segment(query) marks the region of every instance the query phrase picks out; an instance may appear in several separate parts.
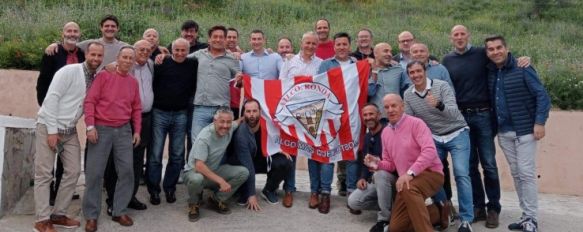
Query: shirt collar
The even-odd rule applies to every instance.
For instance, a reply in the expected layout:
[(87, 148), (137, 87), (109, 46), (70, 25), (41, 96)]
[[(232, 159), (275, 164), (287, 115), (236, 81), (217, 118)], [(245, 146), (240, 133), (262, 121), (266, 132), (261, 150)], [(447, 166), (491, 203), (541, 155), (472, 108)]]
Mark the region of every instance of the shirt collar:
[(387, 125), (389, 127), (394, 130), (398, 128), (402, 123), (403, 119), (405, 118), (405, 114), (403, 112), (403, 114), (397, 123), (395, 124), (394, 125), (389, 122)]
[(426, 86), (423, 92), (418, 92), (414, 86), (413, 85), (412, 92), (413, 93), (417, 93), (421, 95), (424, 95), (427, 91), (431, 89), (432, 85), (432, 80), (428, 78), (425, 79), (427, 79)]
[[(299, 59), (299, 60), (304, 63), (306, 63), (306, 62), (303, 57), (303, 51), (301, 51), (297, 54)], [(315, 60), (315, 53), (311, 56), (311, 60), (308, 62), (311, 63)]]
[(462, 52), (460, 52), (455, 49), (454, 48), (455, 53), (456, 53), (460, 55), (464, 54), (465, 53), (471, 49), (472, 45), (469, 43), (468, 43), (464, 51)]
[[(268, 50), (264, 48), (263, 51), (262, 53), (261, 51), (262, 57), (263, 55), (267, 56), (270, 54), (266, 51)], [(258, 56), (254, 51), (250, 51), (251, 55), (254, 56)]]

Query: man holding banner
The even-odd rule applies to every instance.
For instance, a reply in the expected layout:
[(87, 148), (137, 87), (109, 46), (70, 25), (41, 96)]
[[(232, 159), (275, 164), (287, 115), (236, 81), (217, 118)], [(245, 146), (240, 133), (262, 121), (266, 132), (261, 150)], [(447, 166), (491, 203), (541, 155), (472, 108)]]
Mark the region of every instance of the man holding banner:
[[(263, 152), (270, 155), (281, 152), (304, 155), (314, 162), (326, 164), (342, 160), (354, 160), (356, 156), (363, 133), (359, 111), (366, 102), (366, 87), (370, 66), (366, 61), (333, 69), (325, 73), (313, 76), (309, 73), (299, 73), (293, 78), (283, 78), (267, 81), (246, 77), (244, 83), (247, 98), (257, 99), (261, 106), (262, 146)], [(321, 189), (317, 186), (312, 192), (310, 208), (315, 208), (320, 204), (319, 193), (322, 193), (322, 204), (327, 205), (327, 209), (323, 207), (319, 211), (326, 214), (329, 209), (329, 196), (330, 190)], [(315, 35), (311, 33), (305, 33), (300, 56), (308, 51), (313, 54), (314, 46), (307, 46), (306, 41), (315, 40)], [(281, 73), (287, 73), (286, 68), (287, 60)]]

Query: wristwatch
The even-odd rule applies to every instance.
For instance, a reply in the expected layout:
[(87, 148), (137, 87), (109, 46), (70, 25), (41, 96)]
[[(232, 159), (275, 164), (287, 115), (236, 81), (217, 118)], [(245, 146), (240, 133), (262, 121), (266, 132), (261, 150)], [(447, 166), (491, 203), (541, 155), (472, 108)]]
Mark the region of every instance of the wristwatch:
[(88, 131), (90, 131), (94, 129), (96, 127), (92, 126), (89, 126), (85, 129)]
[(415, 173), (411, 170), (408, 170), (406, 174), (412, 177), (415, 177)]

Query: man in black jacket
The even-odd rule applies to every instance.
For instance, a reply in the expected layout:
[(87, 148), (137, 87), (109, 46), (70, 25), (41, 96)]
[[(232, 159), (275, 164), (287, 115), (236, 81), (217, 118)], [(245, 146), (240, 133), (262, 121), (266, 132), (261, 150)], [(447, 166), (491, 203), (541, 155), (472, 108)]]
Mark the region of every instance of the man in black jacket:
[[(84, 52), (76, 46), (81, 34), (78, 24), (74, 22), (69, 22), (64, 25), (61, 37), (62, 37), (62, 44), (58, 44), (58, 52), (54, 55), (43, 54), (39, 76), (37, 80), (37, 84), (36, 88), (37, 92), (37, 101), (39, 106), (41, 106), (43, 102), (54, 75), (59, 69), (68, 64), (81, 63), (85, 61)], [(50, 205), (53, 205), (55, 200), (56, 195), (63, 173), (63, 168), (61, 160), (57, 158), (57, 164), (55, 172), (55, 181), (51, 183), (50, 194)], [(78, 200), (79, 196), (76, 192), (72, 197)]]

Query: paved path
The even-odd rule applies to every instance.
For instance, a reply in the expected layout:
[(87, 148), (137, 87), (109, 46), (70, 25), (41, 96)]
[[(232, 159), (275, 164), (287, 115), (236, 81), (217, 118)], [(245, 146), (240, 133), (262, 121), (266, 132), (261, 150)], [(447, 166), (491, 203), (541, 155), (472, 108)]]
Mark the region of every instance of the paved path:
[[(376, 213), (371, 211), (365, 211), (360, 215), (351, 215), (346, 208), (345, 197), (333, 196), (330, 214), (324, 215), (307, 207), (307, 203), (309, 188), (309, 180), (307, 171), (297, 170), (297, 186), (299, 193), (295, 194), (294, 206), (289, 210), (280, 205), (270, 205), (261, 199), (260, 203), (263, 210), (259, 212), (251, 212), (231, 202), (232, 215), (220, 215), (204, 206), (201, 210), (201, 219), (195, 223), (187, 221), (186, 192), (184, 185), (179, 185), (177, 192), (177, 202), (169, 205), (162, 196), (163, 203), (154, 207), (147, 202), (148, 194), (145, 186), (140, 187), (138, 198), (147, 203), (149, 208), (145, 211), (139, 211), (129, 210), (129, 214), (134, 220), (135, 224), (131, 227), (123, 227), (110, 220), (103, 210), (99, 224), (99, 231), (187, 231), (191, 232), (218, 231), (248, 231), (252, 232), (291, 231), (312, 231), (316, 232), (335, 231), (368, 231), (376, 221)], [(583, 197), (578, 197), (544, 194), (540, 194), (540, 231), (547, 232), (564, 232), (568, 231), (577, 232), (583, 231)], [(0, 232), (12, 232), (31, 231), (34, 219), (34, 208), (32, 187), (11, 213), (0, 219)], [(502, 199), (503, 210), (500, 218), (501, 226), (496, 229), (488, 229), (483, 226), (483, 222), (473, 224), (474, 231), (481, 232), (508, 231), (505, 226), (520, 216), (517, 199), (515, 192), (502, 192)], [(74, 200), (70, 209), (70, 214), (82, 219), (80, 212), (81, 200)], [(258, 186), (262, 186), (265, 180), (265, 175), (258, 175)], [(79, 181), (78, 192), (82, 192), (84, 180), (83, 175)], [(83, 231), (84, 222), (81, 228), (68, 230), (64, 229), (57, 229), (61, 231)], [(457, 231), (457, 227), (452, 226), (446, 231), (451, 232)]]

